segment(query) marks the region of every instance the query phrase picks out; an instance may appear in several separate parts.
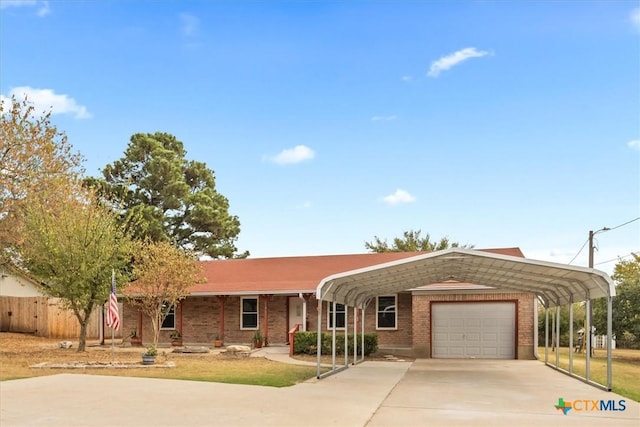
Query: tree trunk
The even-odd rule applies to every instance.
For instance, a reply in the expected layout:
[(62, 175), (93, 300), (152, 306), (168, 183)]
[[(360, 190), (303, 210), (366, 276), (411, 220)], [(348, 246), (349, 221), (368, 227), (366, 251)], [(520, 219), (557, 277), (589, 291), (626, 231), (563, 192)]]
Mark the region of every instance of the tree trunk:
[(85, 350), (86, 344), (87, 322), (86, 320), (80, 320), (80, 334), (78, 348), (77, 352), (84, 352)]
[(160, 314), (156, 314), (153, 322), (153, 345), (157, 347), (159, 341), (159, 337), (161, 325), (161, 319), (160, 321), (161, 316)]

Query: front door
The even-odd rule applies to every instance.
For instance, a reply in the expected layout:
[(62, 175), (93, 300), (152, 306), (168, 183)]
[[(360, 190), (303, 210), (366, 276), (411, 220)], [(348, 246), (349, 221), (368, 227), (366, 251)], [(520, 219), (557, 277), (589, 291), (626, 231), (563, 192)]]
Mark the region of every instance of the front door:
[(300, 325), (300, 330), (303, 330), (303, 301), (298, 297), (289, 297), (289, 330), (293, 329), (296, 325)]

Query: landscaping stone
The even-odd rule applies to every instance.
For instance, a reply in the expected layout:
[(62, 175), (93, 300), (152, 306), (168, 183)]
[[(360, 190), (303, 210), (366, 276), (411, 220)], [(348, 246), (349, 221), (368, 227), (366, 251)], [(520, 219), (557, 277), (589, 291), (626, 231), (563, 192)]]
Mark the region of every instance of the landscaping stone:
[(190, 347), (186, 346), (188, 347), (174, 348), (173, 351), (175, 353), (208, 353), (211, 351), (206, 347)]
[(226, 348), (226, 351), (222, 352), (221, 354), (226, 356), (235, 357), (248, 357), (251, 353), (251, 348), (247, 346), (241, 345), (231, 345)]
[(231, 346), (227, 346), (226, 351), (229, 352), (250, 352), (251, 350), (252, 349), (248, 346), (240, 345), (229, 345)]
[(175, 362), (168, 361), (164, 364), (144, 365), (139, 362), (128, 362), (130, 363), (122, 362), (79, 362), (57, 363), (52, 363), (44, 362), (29, 366), (30, 368), (37, 369), (120, 369), (143, 368), (175, 368), (176, 366)]

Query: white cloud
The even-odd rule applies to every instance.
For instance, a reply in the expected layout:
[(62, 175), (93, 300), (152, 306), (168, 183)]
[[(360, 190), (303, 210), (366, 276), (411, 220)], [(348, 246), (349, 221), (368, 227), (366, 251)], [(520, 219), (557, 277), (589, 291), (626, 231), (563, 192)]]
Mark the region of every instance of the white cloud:
[(36, 114), (41, 114), (50, 110), (52, 114), (71, 114), (77, 119), (86, 119), (92, 117), (85, 106), (78, 105), (74, 99), (65, 94), (56, 94), (52, 89), (42, 89), (32, 88), (27, 86), (16, 87), (11, 89), (8, 96), (0, 95), (2, 102), (9, 101), (10, 96), (14, 96), (19, 100), (23, 100), (26, 94), (27, 100), (34, 106)]
[(397, 189), (395, 193), (384, 197), (382, 199), (383, 202), (389, 205), (395, 205), (403, 203), (410, 203), (416, 200), (416, 198), (408, 192), (402, 189)]
[(637, 8), (632, 10), (630, 14), (630, 20), (633, 25), (636, 29), (640, 31), (640, 7)]
[(562, 257), (566, 258), (567, 257), (571, 257), (575, 255), (575, 250), (563, 249), (557, 248), (553, 248), (548, 252), (548, 256), (552, 258), (557, 257)]
[(32, 7), (39, 6), (37, 13), (38, 16), (43, 17), (51, 13), (51, 10), (49, 6), (49, 1), (23, 0), (0, 0), (0, 9), (3, 9), (11, 7), (24, 7), (22, 6)]
[(627, 141), (627, 146), (632, 149), (639, 150), (640, 150), (640, 140), (632, 140), (628, 142)]
[(449, 69), (471, 58), (478, 57), (482, 57), (488, 55), (489, 51), (479, 51), (473, 47), (465, 48), (448, 55), (442, 57), (432, 63), (427, 76), (432, 77), (437, 77), (441, 72)]
[(199, 28), (199, 18), (191, 14), (187, 13), (182, 13), (179, 15), (182, 26), (181, 28), (184, 35), (187, 36), (192, 36), (196, 34)]
[(407, 82), (411, 82), (413, 79), (413, 77), (409, 75), (403, 75), (401, 78), (402, 81)]
[(395, 115), (391, 115), (387, 116), (373, 116), (371, 119), (371, 121), (392, 121), (397, 119), (397, 116)]
[(39, 17), (43, 17), (50, 14), (51, 12), (50, 6), (49, 5), (49, 1), (43, 1), (42, 4), (42, 6), (38, 9), (37, 14)]
[(283, 150), (275, 156), (271, 157), (266, 157), (266, 159), (275, 162), (276, 164), (283, 165), (299, 163), (303, 161), (313, 159), (315, 156), (315, 152), (310, 148), (304, 145), (298, 145), (293, 148)]
[(1, 1), (0, 2), (0, 9), (4, 9), (10, 7), (32, 6), (36, 5), (38, 1), (34, 0), (3, 0)]

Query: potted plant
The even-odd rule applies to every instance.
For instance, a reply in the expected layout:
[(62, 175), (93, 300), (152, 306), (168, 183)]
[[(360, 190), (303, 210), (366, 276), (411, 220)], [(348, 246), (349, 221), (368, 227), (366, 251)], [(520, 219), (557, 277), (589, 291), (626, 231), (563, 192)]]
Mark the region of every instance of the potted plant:
[(170, 337), (172, 346), (181, 346), (183, 345), (182, 336), (181, 334), (177, 329), (170, 334)]
[(155, 364), (155, 360), (158, 353), (157, 350), (156, 346), (152, 344), (148, 347), (147, 348), (146, 352), (142, 354), (142, 364), (145, 365), (151, 365)]
[(223, 343), (221, 339), (219, 334), (216, 334), (214, 342), (214, 347), (219, 348), (223, 346)]
[(132, 330), (130, 334), (130, 341), (132, 346), (135, 347), (141, 347), (142, 345), (142, 338), (137, 335), (137, 331), (136, 330)]
[(254, 334), (253, 339), (253, 343), (255, 348), (261, 348), (263, 344), (263, 338), (260, 330), (258, 328)]

